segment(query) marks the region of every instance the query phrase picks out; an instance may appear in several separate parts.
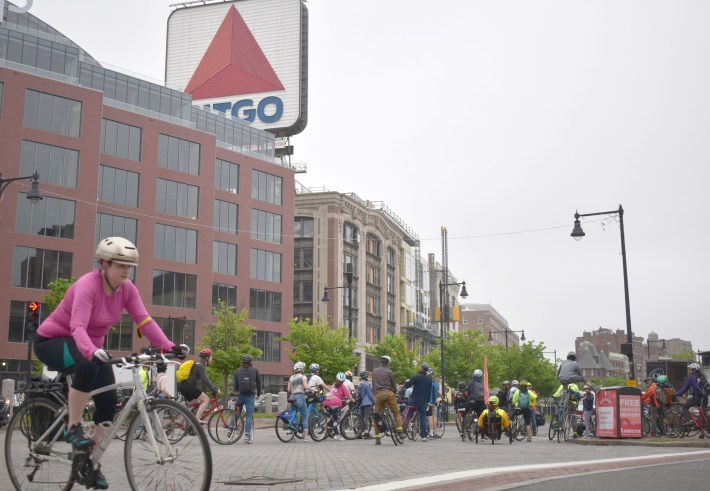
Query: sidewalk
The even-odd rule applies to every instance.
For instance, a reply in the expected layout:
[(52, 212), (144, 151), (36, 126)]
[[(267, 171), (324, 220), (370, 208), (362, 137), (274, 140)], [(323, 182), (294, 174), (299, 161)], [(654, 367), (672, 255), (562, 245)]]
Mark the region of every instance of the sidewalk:
[(710, 439), (702, 438), (697, 436), (690, 438), (653, 438), (631, 439), (596, 438), (588, 439), (584, 438), (570, 439), (566, 442), (581, 445), (604, 446), (638, 446), (661, 447), (698, 448), (710, 448)]

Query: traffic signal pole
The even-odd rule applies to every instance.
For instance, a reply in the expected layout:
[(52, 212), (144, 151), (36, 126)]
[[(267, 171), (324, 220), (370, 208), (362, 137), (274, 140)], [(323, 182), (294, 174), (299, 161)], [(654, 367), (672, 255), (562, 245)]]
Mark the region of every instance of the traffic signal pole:
[(40, 302), (32, 301), (27, 303), (27, 317), (26, 321), (27, 339), (27, 359), (26, 382), (26, 388), (29, 387), (30, 380), (32, 372), (32, 347), (36, 331), (39, 324), (39, 320)]

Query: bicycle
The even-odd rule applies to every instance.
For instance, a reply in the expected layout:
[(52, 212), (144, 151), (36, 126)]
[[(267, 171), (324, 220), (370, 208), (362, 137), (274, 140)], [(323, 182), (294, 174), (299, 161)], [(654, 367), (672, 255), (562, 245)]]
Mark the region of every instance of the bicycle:
[[(494, 418), (490, 417), (490, 413), (488, 413), (481, 432), (480, 433), (481, 437), (486, 436), (491, 440), (491, 444), (495, 444), (495, 440), (501, 440), (503, 432), (502, 427), (502, 418), (496, 414)], [(510, 426), (506, 432), (510, 443), (511, 445), (514, 439), (513, 437), (512, 426)], [(475, 439), (478, 444), (478, 433)]]
[(681, 438), (688, 436), (689, 437), (693, 437), (700, 432), (701, 438), (710, 437), (710, 414), (708, 414), (710, 409), (706, 406), (692, 406), (683, 411), (680, 417)]
[(409, 440), (415, 441), (419, 438), (420, 428), (419, 413), (416, 406), (410, 405), (406, 406), (402, 415), (402, 420), (403, 430)]
[[(375, 416), (375, 421), (381, 433), (391, 437), (395, 446), (403, 444), (406, 438), (404, 434), (400, 437), (397, 430), (395, 419), (388, 406), (385, 406), (383, 411), (379, 416), (379, 420)], [(373, 413), (373, 418), (376, 413)]]
[(304, 439), (304, 429), (300, 413), (293, 404), (293, 399), (289, 399), (290, 407), (278, 414), (275, 423), (275, 431), (279, 440), (285, 443), (290, 442), (295, 437), (299, 439)]
[(478, 440), (479, 429), (478, 425), (477, 414), (474, 409), (470, 409), (465, 415), (463, 419), (462, 425), (461, 436), (463, 442), (467, 437), (469, 441)]
[[(138, 414), (131, 420), (129, 431), (131, 435), (142, 425), (145, 429), (140, 438), (127, 438), (124, 444), (124, 461), (129, 485), (133, 489), (163, 489), (167, 487), (209, 490), (212, 473), (212, 457), (207, 437), (196, 418), (184, 407), (172, 401), (155, 399), (148, 396), (141, 386), (139, 371), (144, 363), (159, 361), (167, 362), (173, 355), (140, 354), (107, 361), (111, 365), (121, 365), (132, 372), (132, 381), (120, 382), (91, 391), (92, 396), (122, 387), (135, 387), (133, 393), (122, 409), (118, 421), (119, 425), (137, 408)], [(63, 437), (68, 415), (66, 388), (64, 384), (50, 383), (28, 388), (25, 402), (16, 410), (7, 427), (5, 442), (5, 462), (12, 485), (18, 490), (41, 490), (49, 488), (71, 489), (74, 484), (93, 485), (96, 471), (101, 467), (101, 458), (116, 436), (117, 428), (109, 423), (105, 428), (107, 435), (90, 450), (74, 452), (71, 445)], [(193, 433), (195, 438), (171, 439), (168, 435), (180, 431)], [(183, 430), (172, 425), (175, 419), (183, 419), (187, 425)]]
[(445, 432), (446, 426), (445, 422), (448, 418), (448, 412), (447, 407), (444, 403), (440, 402), (436, 404), (436, 415), (435, 419), (436, 423), (435, 427), (431, 429), (432, 433), (435, 438), (442, 438)]
[(357, 411), (357, 403), (348, 403), (348, 405), (342, 410), (340, 422), (340, 434), (347, 440), (353, 440), (359, 438), (362, 434), (365, 428), (365, 424), (363, 418)]
[(521, 441), (527, 438), (527, 432), (523, 412), (521, 408), (515, 408), (511, 420), (510, 424), (510, 428), (511, 438), (517, 441)]
[[(244, 430), (244, 423), (240, 409), (239, 414), (234, 408), (222, 408), (222, 406), (217, 398), (210, 398), (206, 409), (200, 417), (200, 422), (206, 421), (209, 436), (215, 442), (222, 445), (229, 445), (237, 442), (243, 434)], [(194, 414), (195, 414), (201, 402), (189, 402), (186, 407)]]

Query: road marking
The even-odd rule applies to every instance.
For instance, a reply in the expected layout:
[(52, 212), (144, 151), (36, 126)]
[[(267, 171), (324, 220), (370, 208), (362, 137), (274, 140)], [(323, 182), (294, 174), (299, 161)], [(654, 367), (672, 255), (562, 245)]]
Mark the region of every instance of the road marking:
[(529, 471), (549, 469), (556, 469), (570, 467), (578, 467), (584, 465), (592, 465), (649, 460), (660, 460), (665, 458), (682, 456), (687, 457), (710, 455), (710, 450), (695, 451), (619, 458), (568, 462), (509, 466), (462, 471), (384, 483), (356, 488), (350, 488), (359, 491), (386, 491), (441, 484), (445, 482), (472, 479), (492, 475), (498, 475), (513, 472)]

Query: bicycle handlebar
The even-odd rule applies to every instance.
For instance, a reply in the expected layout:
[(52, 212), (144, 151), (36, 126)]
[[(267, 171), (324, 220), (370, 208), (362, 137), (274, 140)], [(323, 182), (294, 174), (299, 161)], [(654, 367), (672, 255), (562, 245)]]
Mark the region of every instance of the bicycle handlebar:
[(138, 354), (134, 353), (128, 356), (117, 358), (112, 358), (103, 363), (110, 365), (123, 365), (128, 367), (150, 362), (159, 362), (180, 363), (173, 360), (178, 357), (175, 353), (152, 354)]

